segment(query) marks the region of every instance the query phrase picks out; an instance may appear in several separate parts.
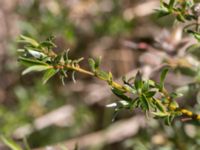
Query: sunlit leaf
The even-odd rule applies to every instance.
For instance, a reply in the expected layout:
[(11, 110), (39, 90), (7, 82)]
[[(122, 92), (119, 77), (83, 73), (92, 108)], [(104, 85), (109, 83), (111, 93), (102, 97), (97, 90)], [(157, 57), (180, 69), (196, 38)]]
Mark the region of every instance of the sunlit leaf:
[(43, 80), (42, 78), (43, 84), (47, 84), (45, 83), (58, 72), (58, 70), (51, 68), (52, 69), (48, 69), (47, 72), (46, 70), (43, 76)]
[(25, 65), (26, 66), (40, 65), (44, 65), (48, 66), (48, 64), (43, 61), (41, 61), (34, 59), (27, 58), (21, 57), (18, 58), (18, 59), (20, 62), (21, 63)]
[(51, 66), (41, 65), (35, 65), (30, 67), (29, 67), (22, 72), (22, 75), (24, 75), (31, 72), (36, 71), (37, 72), (46, 70), (50, 68), (51, 68)]
[(29, 44), (35, 47), (38, 47), (39, 45), (39, 43), (35, 40), (29, 37), (22, 35), (20, 35), (20, 39), (22, 39), (18, 41), (21, 42)]

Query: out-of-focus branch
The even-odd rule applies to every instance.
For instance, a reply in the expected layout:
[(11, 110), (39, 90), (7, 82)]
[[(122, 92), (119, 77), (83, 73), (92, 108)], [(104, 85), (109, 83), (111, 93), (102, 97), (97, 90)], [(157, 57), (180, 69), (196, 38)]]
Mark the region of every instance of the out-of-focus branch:
[(151, 1), (149, 1), (139, 4), (136, 6), (126, 9), (123, 14), (124, 18), (128, 20), (134, 19), (136, 17), (143, 17), (151, 14), (155, 12), (155, 8), (159, 7), (159, 1), (155, 0)]
[(21, 127), (15, 130), (15, 132), (13, 134), (14, 137), (18, 139), (24, 138), (26, 136), (32, 133), (36, 130), (40, 130), (52, 125), (62, 125), (63, 121), (65, 126), (71, 124), (73, 120), (74, 107), (69, 105), (65, 105), (49, 113), (36, 119), (33, 123), (34, 124), (28, 124)]
[[(130, 119), (129, 119), (115, 123), (106, 129), (104, 130), (93, 133), (88, 134), (78, 138), (75, 138), (65, 142), (51, 146), (47, 147), (50, 149), (57, 150), (61, 150), (60, 145), (62, 145), (68, 149), (70, 150), (74, 150), (73, 149), (76, 144), (82, 149), (88, 148), (90, 147), (94, 147), (99, 145), (110, 144), (118, 142), (135, 135), (137, 134), (140, 128), (145, 126), (145, 120), (144, 116), (138, 116)], [(37, 148), (39, 149), (34, 149), (37, 150), (46, 150), (46, 148)]]

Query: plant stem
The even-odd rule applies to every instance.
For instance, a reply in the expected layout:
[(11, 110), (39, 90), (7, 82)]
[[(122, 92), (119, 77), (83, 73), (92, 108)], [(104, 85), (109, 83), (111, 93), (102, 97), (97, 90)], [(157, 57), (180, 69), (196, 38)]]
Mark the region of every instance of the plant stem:
[[(194, 113), (187, 109), (181, 108), (175, 108), (175, 109), (171, 107), (170, 106), (170, 102), (171, 104), (172, 100), (169, 95), (166, 89), (165, 88), (162, 92), (165, 96), (166, 97), (167, 97), (169, 103), (168, 103), (167, 107), (169, 110), (174, 111), (178, 113), (182, 113), (181, 114), (194, 120), (200, 120), (200, 115)], [(80, 66), (76, 66), (69, 65), (65, 66), (66, 68), (67, 69), (79, 72), (85, 74), (96, 77), (101, 80), (107, 81), (96, 74), (92, 72), (79, 67)], [(130, 93), (130, 90), (124, 86), (123, 86), (116, 82), (112, 81), (112, 83), (110, 85), (111, 87), (116, 88), (120, 90), (124, 90), (123, 91), (128, 93), (129, 91)], [(163, 103), (162, 100), (161, 103)]]

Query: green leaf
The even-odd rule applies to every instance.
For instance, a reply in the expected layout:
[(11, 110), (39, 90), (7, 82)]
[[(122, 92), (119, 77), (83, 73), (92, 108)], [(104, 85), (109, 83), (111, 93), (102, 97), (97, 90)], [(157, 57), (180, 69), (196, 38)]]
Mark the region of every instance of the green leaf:
[(170, 104), (170, 107), (174, 109), (178, 108), (179, 106), (179, 105), (176, 101), (172, 101)]
[(174, 117), (173, 115), (169, 115), (165, 117), (164, 120), (166, 125), (171, 125), (172, 121), (173, 121)]
[(21, 42), (29, 44), (35, 47), (38, 47), (39, 45), (39, 43), (35, 40), (29, 37), (22, 35), (20, 35), (20, 39), (22, 39), (18, 41)]
[(92, 71), (95, 72), (96, 68), (95, 70), (95, 63), (94, 59), (90, 58), (89, 57), (88, 62)]
[(188, 76), (195, 77), (197, 75), (198, 71), (194, 69), (197, 69), (193, 67), (194, 68), (190, 67), (188, 67), (180, 66), (175, 69), (179, 71), (180, 72), (182, 72), (180, 73)]
[(138, 107), (139, 98), (135, 98), (135, 99), (131, 101), (130, 105), (130, 109), (133, 110), (133, 109)]
[(150, 112), (153, 114), (157, 117), (166, 117), (170, 115), (166, 112)]
[(183, 95), (183, 94), (176, 92), (172, 92), (171, 94), (170, 92), (170, 97), (173, 99), (180, 97), (184, 96)]
[(145, 92), (145, 96), (148, 98), (154, 97), (153, 96), (157, 93), (154, 91), (150, 91), (146, 93)]
[(155, 102), (156, 107), (159, 111), (160, 112), (164, 112), (162, 113), (166, 112), (166, 108), (165, 107), (160, 101), (161, 100), (154, 99), (154, 104)]
[(58, 55), (54, 58), (53, 63), (56, 64), (60, 63), (61, 59), (62, 59), (62, 55)]
[(195, 38), (197, 40), (200, 42), (200, 33), (192, 30), (191, 29), (187, 29), (189, 30), (186, 30), (186, 32), (192, 34)]
[(148, 80), (149, 85), (154, 87), (155, 85), (155, 81), (151, 80)]
[(111, 72), (109, 72), (108, 77), (108, 83), (111, 84), (112, 84), (113, 80), (113, 77)]
[(193, 32), (193, 35), (198, 42), (200, 42), (200, 33), (196, 32)]
[(45, 84), (47, 84), (45, 83), (59, 71), (52, 68), (50, 69), (48, 69), (45, 73), (42, 80), (44, 85)]
[(24, 75), (31, 72), (35, 71), (40, 72), (38, 71), (43, 71), (49, 69), (50, 69), (51, 66), (41, 65), (36, 65), (29, 67), (22, 72), (22, 75)]
[(188, 47), (186, 51), (194, 57), (198, 59), (199, 61), (200, 59), (200, 44), (198, 43), (196, 44), (194, 44)]
[(98, 77), (102, 78), (102, 79), (107, 81), (108, 79), (109, 81), (109, 73), (106, 72), (102, 70), (98, 70), (96, 73)]
[(50, 48), (56, 47), (56, 45), (51, 41), (43, 41), (45, 42), (41, 42), (40, 45), (41, 47), (45, 47)]
[(185, 17), (181, 14), (179, 14), (176, 18), (177, 20), (184, 23), (185, 21)]
[(143, 111), (144, 110), (148, 110), (149, 112), (150, 108), (150, 105), (148, 101), (148, 100), (145, 95), (142, 94), (140, 98), (140, 99), (142, 106)]
[(5, 145), (6, 145), (12, 150), (24, 150), (17, 144), (15, 144), (17, 143), (12, 140), (7, 138), (6, 138), (3, 136), (1, 136), (1, 139)]
[(164, 86), (164, 81), (169, 70), (168, 68), (164, 68), (161, 73), (160, 80), (160, 86), (162, 90)]
[(23, 64), (26, 66), (40, 65), (44, 65), (48, 66), (48, 64), (42, 61), (41, 61), (34, 59), (27, 58), (21, 57), (19, 57), (18, 60)]
[(95, 65), (95, 69), (99, 69), (101, 62), (102, 58), (100, 57), (99, 56), (97, 60), (96, 58)]
[(157, 11), (159, 13), (157, 13), (159, 18), (169, 15), (171, 13), (167, 10), (165, 9), (161, 9)]
[(114, 88), (112, 88), (112, 92), (118, 97), (122, 99), (127, 101), (131, 101), (132, 99), (124, 94), (124, 92), (118, 89)]
[(144, 81), (143, 85), (142, 92), (148, 92), (149, 90), (149, 86), (150, 88), (148, 80), (146, 81)]
[(175, 1), (176, 0), (170, 0), (169, 5), (170, 9), (172, 9), (174, 5)]
[(94, 72), (99, 69), (101, 62), (101, 57), (99, 57), (99, 58), (95, 60), (91, 58), (88, 59), (89, 64), (92, 71)]
[(136, 90), (138, 90), (138, 91), (142, 89), (143, 85), (142, 76), (140, 72), (138, 71), (136, 75), (134, 83)]

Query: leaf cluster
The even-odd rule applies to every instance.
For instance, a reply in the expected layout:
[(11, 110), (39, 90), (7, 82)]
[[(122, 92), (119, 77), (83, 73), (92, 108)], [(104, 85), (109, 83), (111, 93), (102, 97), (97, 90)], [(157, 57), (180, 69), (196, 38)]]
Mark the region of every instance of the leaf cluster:
[(185, 1), (179, 0), (171, 0), (167, 3), (161, 0), (160, 5), (160, 9), (156, 11), (158, 11), (158, 16), (161, 17), (169, 15), (173, 15), (176, 19), (178, 21), (184, 23), (188, 22), (188, 25), (184, 27), (184, 31), (194, 36), (194, 37), (199, 43), (200, 39), (199, 27), (200, 21), (199, 23), (200, 9), (200, 5), (199, 1), (193, 0), (183, 0)]
[[(144, 111), (144, 112), (152, 114), (155, 118), (160, 118), (164, 119), (167, 124), (171, 124), (172, 121), (174, 117), (179, 116), (182, 114), (175, 110), (178, 110), (179, 106), (175, 99), (179, 95), (176, 93), (172, 93), (168, 95), (166, 95), (164, 87), (164, 80), (168, 71), (168, 68), (164, 68), (160, 76), (160, 81), (161, 82), (157, 83), (152, 80), (150, 80), (146, 79), (146, 80), (142, 79), (142, 76), (140, 72), (137, 73), (136, 76), (129, 79), (123, 78), (124, 86), (125, 87), (127, 88), (129, 92), (129, 96), (127, 96), (127, 92), (114, 88), (112, 88), (112, 92), (121, 100), (119, 102), (106, 105), (109, 107), (115, 107), (115, 111), (117, 112), (121, 110), (122, 109), (127, 109), (131, 111), (135, 110), (134, 109), (138, 108)], [(170, 96), (170, 100), (169, 102), (168, 96)]]
[(37, 72), (44, 71), (44, 74), (42, 80), (44, 84), (52, 77), (57, 74), (59, 75), (61, 79), (63, 84), (64, 84), (64, 79), (68, 77), (68, 71), (72, 71), (72, 77), (73, 81), (75, 81), (75, 77), (74, 76), (75, 70), (72, 69), (75, 67), (79, 67), (79, 63), (84, 59), (82, 58), (72, 60), (68, 58), (68, 54), (69, 50), (67, 50), (60, 54), (56, 54), (53, 50), (56, 46), (53, 42), (53, 37), (51, 37), (46, 40), (42, 42), (38, 42), (32, 38), (21, 35), (20, 38), (19, 42), (25, 44), (24, 48), (17, 51), (21, 54), (18, 60), (28, 68), (21, 73), (24, 75), (31, 72)]

